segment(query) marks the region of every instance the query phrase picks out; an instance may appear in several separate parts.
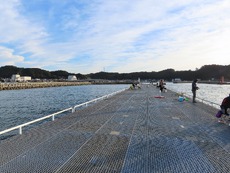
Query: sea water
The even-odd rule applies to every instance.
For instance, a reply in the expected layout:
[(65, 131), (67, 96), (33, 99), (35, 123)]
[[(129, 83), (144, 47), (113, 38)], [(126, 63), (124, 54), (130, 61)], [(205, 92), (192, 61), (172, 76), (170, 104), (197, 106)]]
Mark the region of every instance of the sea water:
[[(65, 109), (88, 101), (111, 93), (129, 87), (129, 85), (85, 85), (81, 86), (68, 86), (64, 87), (42, 88), (33, 89), (17, 90), (10, 90), (0, 91), (0, 131), (4, 130), (11, 127), (25, 123), (30, 121)], [(217, 104), (221, 104), (223, 98), (230, 94), (230, 85), (210, 84), (202, 84), (198, 82), (197, 85), (200, 88), (197, 92), (197, 98), (204, 99)], [(168, 82), (165, 87), (168, 89), (178, 93), (183, 93), (188, 95), (192, 95), (191, 86), (193, 85), (190, 83), (174, 83)]]
[(65, 109), (94, 99), (117, 91), (129, 87), (129, 85), (83, 85), (81, 86), (67, 86), (63, 87), (41, 88), (32, 89), (16, 90), (8, 90), (0, 91), (0, 131), (28, 122)]
[[(227, 85), (219, 84), (203, 84), (198, 82), (197, 85), (199, 88), (196, 93), (197, 98), (206, 100), (210, 102), (217, 103), (215, 104), (220, 105), (223, 99), (224, 98), (230, 95), (230, 85), (226, 84)], [(192, 87), (192, 83), (166, 83), (166, 88), (178, 93), (184, 93), (184, 94), (192, 96), (192, 90), (191, 92)]]

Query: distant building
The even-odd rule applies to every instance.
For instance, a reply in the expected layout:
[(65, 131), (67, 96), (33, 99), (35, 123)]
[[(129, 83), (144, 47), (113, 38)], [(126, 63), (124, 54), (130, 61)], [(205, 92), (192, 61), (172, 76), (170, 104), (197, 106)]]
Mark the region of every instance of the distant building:
[(76, 81), (77, 79), (78, 78), (74, 75), (69, 75), (68, 77), (68, 81)]
[(181, 79), (180, 78), (176, 78), (172, 80), (172, 82), (177, 83), (177, 82), (181, 82)]
[(14, 74), (13, 76), (12, 74), (11, 81), (14, 82), (21, 82), (30, 81), (31, 79), (31, 77), (29, 76), (21, 76), (18, 74)]
[(19, 80), (20, 79), (20, 75), (18, 74), (14, 74), (13, 76), (12, 74), (11, 81), (14, 82), (15, 82)]
[(31, 81), (31, 77), (29, 76), (21, 76), (20, 79), (22, 81)]

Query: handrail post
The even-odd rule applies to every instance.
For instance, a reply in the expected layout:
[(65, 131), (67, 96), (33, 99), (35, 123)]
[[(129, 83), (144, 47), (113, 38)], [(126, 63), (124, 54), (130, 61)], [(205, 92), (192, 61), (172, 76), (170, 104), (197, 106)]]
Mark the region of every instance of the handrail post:
[(75, 111), (75, 107), (72, 107), (72, 113), (76, 112)]
[(22, 132), (22, 126), (20, 126), (19, 129), (19, 133), (21, 136)]
[(53, 114), (52, 116), (52, 120), (53, 122), (55, 118)]

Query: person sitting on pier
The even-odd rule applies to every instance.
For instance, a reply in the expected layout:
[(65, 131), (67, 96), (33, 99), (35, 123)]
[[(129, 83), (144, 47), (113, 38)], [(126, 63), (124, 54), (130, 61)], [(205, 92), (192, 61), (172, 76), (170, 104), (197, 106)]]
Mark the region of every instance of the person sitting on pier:
[(131, 90), (134, 90), (135, 88), (135, 84), (133, 82), (130, 87)]
[[(217, 121), (221, 123), (226, 123), (226, 119), (225, 121), (226, 116), (229, 116), (228, 109), (229, 107), (230, 109), (230, 93), (229, 96), (224, 98), (220, 106), (221, 109), (217, 112), (216, 116), (219, 120)], [(229, 118), (228, 120), (230, 120)], [(230, 127), (230, 124), (229, 125)]]
[(230, 93), (229, 96), (224, 98), (220, 106), (221, 110), (223, 113), (224, 114), (228, 116), (229, 116), (229, 114), (227, 110), (228, 110), (229, 107), (230, 109)]

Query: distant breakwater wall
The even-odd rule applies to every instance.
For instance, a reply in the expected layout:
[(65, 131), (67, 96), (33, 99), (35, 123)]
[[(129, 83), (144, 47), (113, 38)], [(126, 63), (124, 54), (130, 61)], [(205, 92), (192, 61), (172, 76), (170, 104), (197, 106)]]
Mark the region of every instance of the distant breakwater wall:
[(87, 85), (91, 84), (91, 82), (26, 82), (24, 83), (0, 83), (0, 90), (12, 90), (23, 89), (40, 88), (53, 87), (70, 86)]

